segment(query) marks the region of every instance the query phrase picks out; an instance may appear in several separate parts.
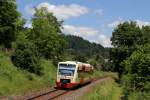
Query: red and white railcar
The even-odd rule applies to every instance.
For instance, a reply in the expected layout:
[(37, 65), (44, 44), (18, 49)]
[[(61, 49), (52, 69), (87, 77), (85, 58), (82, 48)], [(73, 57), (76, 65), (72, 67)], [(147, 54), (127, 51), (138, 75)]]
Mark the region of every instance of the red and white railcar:
[(83, 77), (78, 76), (81, 75), (78, 73), (83, 72), (88, 72), (93, 71), (93, 66), (89, 64), (85, 63), (78, 62), (74, 61), (66, 61), (64, 62), (59, 62), (58, 64), (57, 75), (56, 88), (61, 89), (71, 89), (80, 85), (86, 84), (86, 83), (90, 82), (90, 79)]

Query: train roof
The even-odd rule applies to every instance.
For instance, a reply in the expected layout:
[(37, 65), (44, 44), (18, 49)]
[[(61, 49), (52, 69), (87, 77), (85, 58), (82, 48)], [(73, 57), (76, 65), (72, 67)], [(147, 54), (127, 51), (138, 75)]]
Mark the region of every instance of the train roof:
[(67, 64), (87, 64), (89, 63), (85, 63), (74, 61), (65, 61), (63, 62), (59, 62), (60, 65), (60, 63)]
[(77, 62), (75, 61), (67, 61), (63, 62), (59, 62), (60, 65), (60, 63), (69, 64), (77, 64)]

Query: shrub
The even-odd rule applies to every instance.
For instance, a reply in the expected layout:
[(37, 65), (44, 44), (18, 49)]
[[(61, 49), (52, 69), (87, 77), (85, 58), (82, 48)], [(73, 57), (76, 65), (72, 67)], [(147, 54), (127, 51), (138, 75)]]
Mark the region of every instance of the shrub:
[(105, 62), (103, 66), (102, 65), (102, 70), (105, 71), (113, 71), (114, 67), (112, 63), (109, 61), (110, 62)]
[(146, 92), (134, 92), (130, 94), (128, 98), (128, 100), (150, 100), (150, 93)]
[(73, 58), (73, 60), (83, 62), (87, 62), (87, 60), (86, 56), (81, 54), (82, 55), (79, 54), (77, 55)]
[(125, 65), (125, 70), (127, 71), (124, 73), (130, 77), (130, 85), (127, 85), (133, 90), (144, 90), (145, 86), (147, 86), (147, 82), (149, 82), (150, 80), (149, 75), (150, 77), (150, 46), (149, 44), (147, 45), (143, 46), (145, 47), (140, 47), (140, 49), (136, 51), (126, 60), (125, 60), (123, 64)]
[(40, 64), (40, 56), (38, 54), (36, 47), (33, 43), (34, 42), (27, 40), (29, 39), (26, 39), (24, 35), (21, 35), (18, 40), (16, 44), (16, 48), (14, 52), (11, 57), (11, 59), (14, 65), (19, 68), (26, 70), (32, 73), (34, 73), (38, 75), (42, 75), (42, 68)]

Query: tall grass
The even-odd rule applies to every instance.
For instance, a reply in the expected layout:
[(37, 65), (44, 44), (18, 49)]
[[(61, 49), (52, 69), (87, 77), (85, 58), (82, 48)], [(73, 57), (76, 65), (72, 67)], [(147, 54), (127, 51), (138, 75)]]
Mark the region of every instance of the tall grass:
[(119, 87), (117, 83), (115, 83), (115, 81), (111, 78), (109, 79), (108, 79), (104, 81), (100, 84), (94, 86), (92, 90), (87, 94), (85, 94), (82, 98), (81, 96), (81, 100), (120, 100), (120, 98), (122, 94), (122, 89)]

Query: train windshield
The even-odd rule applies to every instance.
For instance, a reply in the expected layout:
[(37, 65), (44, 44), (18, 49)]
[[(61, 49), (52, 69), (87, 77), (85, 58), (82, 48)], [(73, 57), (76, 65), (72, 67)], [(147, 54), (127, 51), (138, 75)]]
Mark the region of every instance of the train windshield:
[(59, 73), (60, 75), (69, 76), (73, 76), (74, 74), (76, 65), (72, 64), (59, 64)]

